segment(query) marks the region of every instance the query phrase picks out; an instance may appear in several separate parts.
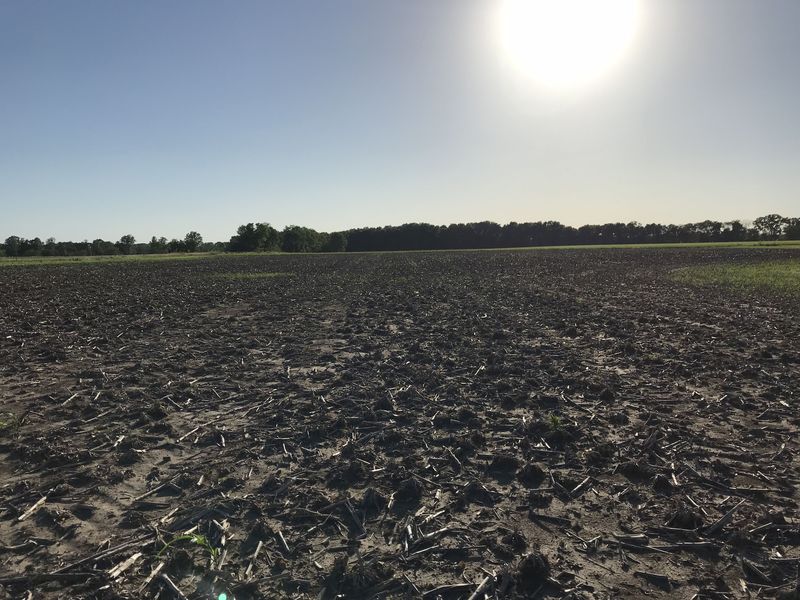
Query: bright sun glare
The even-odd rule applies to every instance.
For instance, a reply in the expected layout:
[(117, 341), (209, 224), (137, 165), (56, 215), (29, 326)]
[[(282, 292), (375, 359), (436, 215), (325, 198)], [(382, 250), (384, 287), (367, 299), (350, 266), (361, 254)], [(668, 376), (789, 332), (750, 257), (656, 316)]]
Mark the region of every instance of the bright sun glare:
[(499, 36), (505, 57), (515, 70), (545, 87), (556, 89), (571, 89), (591, 82), (604, 74), (622, 59), (629, 50), (636, 36), (640, 22), (640, 0), (501, 0), (499, 15)]

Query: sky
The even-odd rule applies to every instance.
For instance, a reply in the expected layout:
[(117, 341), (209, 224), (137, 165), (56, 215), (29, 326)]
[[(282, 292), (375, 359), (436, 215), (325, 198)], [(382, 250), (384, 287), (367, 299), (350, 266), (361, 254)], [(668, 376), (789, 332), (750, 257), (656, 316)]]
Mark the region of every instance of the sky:
[(279, 228), (295, 223), (324, 231), (412, 222), (528, 221), (557, 220), (570, 225), (624, 221), (681, 223), (705, 220), (751, 219), (771, 212), (800, 217), (800, 1), (789, 0), (641, 0), (639, 28), (625, 56), (589, 84), (573, 89), (550, 89), (513, 70), (498, 38), (497, 15), (503, 0), (239, 0), (232, 2), (197, 0), (0, 0), (0, 240), (12, 235), (66, 240), (173, 237), (197, 230), (209, 241), (227, 240), (243, 222), (269, 222)]

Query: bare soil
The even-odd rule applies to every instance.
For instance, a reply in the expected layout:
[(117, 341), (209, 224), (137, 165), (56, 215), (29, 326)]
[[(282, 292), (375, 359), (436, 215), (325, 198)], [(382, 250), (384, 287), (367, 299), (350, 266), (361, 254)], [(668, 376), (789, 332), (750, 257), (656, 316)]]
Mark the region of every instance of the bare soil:
[[(420, 253), (362, 255), (230, 257), (193, 261), (0, 269), (0, 598), (219, 598), (425, 598), (798, 598), (800, 553), (798, 400), (800, 379), (800, 303), (796, 297), (688, 286), (670, 279), (670, 270), (683, 266), (799, 256), (796, 250), (679, 249)], [(275, 277), (237, 276), (243, 273), (282, 273)]]

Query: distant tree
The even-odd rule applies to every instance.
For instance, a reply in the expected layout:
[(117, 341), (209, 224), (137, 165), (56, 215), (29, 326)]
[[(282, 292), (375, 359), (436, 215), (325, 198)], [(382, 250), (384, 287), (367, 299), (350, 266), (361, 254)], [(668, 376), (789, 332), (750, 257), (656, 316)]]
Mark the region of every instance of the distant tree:
[(45, 245), (39, 237), (34, 237), (36, 238), (21, 241), (20, 253), (24, 256), (41, 256)]
[(652, 223), (644, 226), (642, 233), (642, 243), (654, 243), (659, 242), (662, 240), (666, 230), (666, 227), (660, 224)]
[(787, 219), (787, 223), (784, 230), (785, 238), (789, 240), (800, 240), (800, 218), (791, 218)]
[(123, 235), (117, 243), (117, 246), (123, 254), (130, 254), (132, 248), (136, 241), (133, 235), (127, 234)]
[[(600, 226), (601, 243), (606, 244), (617, 244), (624, 243), (627, 230), (626, 224), (621, 223), (608, 223)], [(558, 242), (552, 239), (548, 241), (547, 245), (556, 245)]]
[(578, 228), (576, 242), (580, 244), (594, 244), (598, 243), (601, 225), (585, 225)]
[(745, 241), (747, 234), (747, 229), (738, 219), (730, 222), (725, 223), (725, 228), (722, 233), (722, 240), (727, 242), (738, 241)]
[(91, 244), (91, 255), (113, 255), (121, 253), (118, 245), (101, 239), (96, 239)]
[(761, 237), (765, 239), (776, 240), (780, 238), (787, 223), (787, 219), (777, 214), (771, 214), (757, 218), (753, 223), (754, 227), (759, 233)]
[(237, 230), (237, 234), (230, 239), (229, 249), (234, 252), (274, 251), (280, 249), (280, 234), (268, 223), (250, 223), (240, 226)]
[(200, 246), (203, 242), (203, 238), (197, 231), (191, 231), (187, 233), (184, 239), (184, 244), (187, 252), (193, 252), (197, 251)]
[(167, 252), (167, 246), (168, 242), (165, 237), (156, 238), (156, 236), (152, 236), (150, 241), (148, 245), (149, 247), (149, 252), (155, 254), (161, 254)]
[(282, 243), (282, 250), (285, 252), (316, 252), (321, 251), (324, 242), (319, 233), (312, 229), (299, 226), (287, 226), (283, 231), (281, 235)]
[(328, 237), (326, 242), (323, 247), (323, 252), (344, 252), (347, 248), (347, 235), (343, 232), (332, 232)]
[(232, 236), (230, 240), (230, 250), (234, 252), (241, 252), (256, 251), (258, 244), (258, 242), (254, 223), (247, 223), (249, 224), (239, 226), (236, 235)]
[(169, 253), (186, 252), (187, 250), (186, 245), (184, 240), (179, 240), (174, 238), (167, 243), (167, 249)]
[(722, 237), (723, 223), (715, 221), (707, 220), (700, 223), (695, 224), (695, 230), (702, 242), (703, 241), (710, 241), (708, 242), (720, 241)]
[[(470, 224), (471, 232), (471, 236), (474, 241), (476, 248), (489, 248), (499, 246), (498, 241), (500, 239), (502, 231), (498, 224), (487, 221)], [(536, 243), (535, 238), (534, 232), (534, 243)]]
[(256, 228), (258, 233), (259, 241), (259, 250), (264, 251), (278, 251), (281, 246), (281, 237), (279, 232), (268, 223), (259, 223)]
[(201, 245), (200, 250), (202, 252), (226, 252), (228, 249), (228, 242), (205, 242)]
[(57, 252), (57, 245), (56, 241), (54, 237), (48, 237), (44, 243), (42, 250), (42, 256), (55, 256)]
[(20, 245), (21, 239), (17, 236), (9, 236), (5, 241), (4, 246), (6, 255), (10, 257), (14, 257), (19, 256), (20, 252)]

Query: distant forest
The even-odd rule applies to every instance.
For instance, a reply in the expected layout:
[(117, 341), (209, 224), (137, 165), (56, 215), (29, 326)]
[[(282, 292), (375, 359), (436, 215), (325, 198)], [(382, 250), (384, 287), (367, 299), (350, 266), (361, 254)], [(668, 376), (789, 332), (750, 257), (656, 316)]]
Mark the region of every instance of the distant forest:
[(413, 223), (396, 226), (362, 228), (330, 233), (320, 232), (302, 226), (289, 226), (279, 231), (267, 223), (249, 223), (240, 226), (228, 242), (206, 243), (198, 232), (192, 230), (181, 240), (153, 236), (149, 242), (140, 243), (131, 235), (126, 235), (116, 242), (101, 240), (74, 242), (58, 242), (52, 237), (43, 242), (40, 238), (27, 239), (16, 236), (9, 236), (0, 247), (0, 256), (77, 256), (131, 254), (158, 254), (180, 252), (346, 252), (409, 250), (467, 249), (577, 245), (718, 242), (789, 240), (800, 240), (800, 218), (787, 218), (774, 213), (756, 219), (749, 227), (738, 221), (723, 222), (711, 221), (680, 225), (642, 224), (636, 222), (570, 227), (555, 221), (501, 224), (484, 222), (440, 226), (423, 223)]

